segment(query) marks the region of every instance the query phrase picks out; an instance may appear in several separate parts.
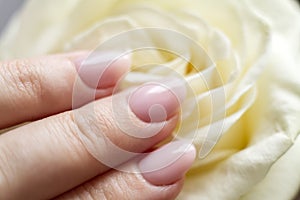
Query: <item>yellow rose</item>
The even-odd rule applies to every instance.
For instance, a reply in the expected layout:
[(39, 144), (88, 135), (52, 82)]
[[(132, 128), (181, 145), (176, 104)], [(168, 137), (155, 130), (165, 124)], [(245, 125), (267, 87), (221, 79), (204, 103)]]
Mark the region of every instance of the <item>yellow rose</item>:
[[(163, 64), (185, 77), (195, 95), (200, 116), (190, 113), (181, 123), (182, 130), (178, 137), (192, 138), (199, 151), (198, 158), (192, 170), (188, 173), (184, 189), (178, 199), (220, 199), (224, 200), (243, 199), (265, 199), (280, 200), (294, 198), (300, 185), (300, 141), (297, 137), (300, 131), (300, 9), (296, 2), (289, 0), (177, 0), (170, 1), (146, 0), (30, 0), (14, 19), (2, 37), (0, 44), (0, 58), (4, 59), (80, 49), (93, 49), (114, 36), (125, 32), (130, 36), (130, 31), (141, 27), (142, 34), (128, 38), (127, 44), (145, 40), (156, 45), (164, 45), (182, 52), (187, 60), (158, 50), (151, 50), (144, 52), (134, 52), (133, 57), (133, 69), (131, 79), (126, 80), (128, 84), (138, 84), (154, 76), (168, 76), (169, 71), (150, 69), (136, 71), (134, 67), (149, 64)], [(157, 34), (154, 30), (170, 31), (197, 43), (202, 49), (196, 49), (185, 39), (177, 41), (168, 34)], [(197, 122), (200, 126), (193, 126)], [(138, 79), (141, 75), (143, 80)]]

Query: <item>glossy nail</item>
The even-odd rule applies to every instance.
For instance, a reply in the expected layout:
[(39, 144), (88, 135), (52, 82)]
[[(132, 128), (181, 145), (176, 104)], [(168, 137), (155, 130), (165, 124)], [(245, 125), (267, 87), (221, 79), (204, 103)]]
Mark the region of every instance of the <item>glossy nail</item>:
[(145, 179), (149, 182), (154, 185), (170, 185), (183, 178), (185, 174), (192, 165), (195, 159), (196, 155), (196, 151), (194, 146), (190, 143), (186, 141), (175, 141), (166, 145), (151, 153), (144, 158), (140, 161), (139, 166), (140, 171)]
[(87, 57), (83, 57), (78, 59), (74, 62), (79, 75), (83, 82), (92, 88), (103, 89), (109, 88), (114, 86), (125, 73), (129, 70), (131, 63), (131, 59), (129, 55), (121, 56), (122, 54), (119, 52), (104, 52), (100, 53), (94, 53)]
[(176, 114), (181, 103), (184, 99), (186, 95), (186, 90), (184, 82), (178, 81), (171, 81), (167, 83), (148, 83), (141, 86), (134, 91), (129, 98), (129, 104), (131, 109), (135, 114), (138, 117), (142, 120), (146, 122), (162, 122), (167, 120)]

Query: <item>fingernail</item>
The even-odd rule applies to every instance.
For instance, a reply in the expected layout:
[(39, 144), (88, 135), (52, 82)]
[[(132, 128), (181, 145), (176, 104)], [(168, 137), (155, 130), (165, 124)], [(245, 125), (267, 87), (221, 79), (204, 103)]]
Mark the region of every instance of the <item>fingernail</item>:
[(174, 81), (166, 83), (148, 83), (141, 86), (134, 91), (129, 98), (129, 104), (131, 109), (135, 114), (138, 117), (142, 120), (146, 122), (162, 122), (167, 120), (176, 114), (181, 103), (184, 99), (186, 95), (186, 91), (185, 84), (180, 81)]
[(125, 73), (129, 70), (131, 63), (131, 59), (129, 55), (121, 56), (122, 54), (119, 52), (97, 52), (93, 53), (87, 57), (81, 57), (77, 59), (74, 63), (80, 77), (85, 84), (92, 88), (99, 89), (104, 89), (109, 88), (114, 86)]
[(168, 144), (151, 153), (144, 158), (139, 162), (139, 167), (140, 171), (145, 179), (150, 183), (157, 186), (162, 185), (168, 185), (172, 184), (181, 179), (182, 179), (188, 170), (192, 165), (195, 159), (196, 155), (196, 151), (194, 146), (186, 141), (176, 141)]

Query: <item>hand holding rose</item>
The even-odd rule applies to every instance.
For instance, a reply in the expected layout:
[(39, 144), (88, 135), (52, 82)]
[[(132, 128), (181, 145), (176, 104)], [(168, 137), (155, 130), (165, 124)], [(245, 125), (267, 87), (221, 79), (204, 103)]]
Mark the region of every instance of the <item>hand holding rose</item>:
[[(184, 175), (194, 161), (196, 152), (194, 146), (186, 141), (174, 141), (152, 152), (142, 154), (172, 134), (178, 120), (178, 110), (184, 89), (184, 84), (175, 88), (170, 88), (163, 84), (153, 83), (141, 86), (134, 90), (129, 90), (111, 95), (117, 82), (130, 66), (130, 60), (127, 56), (119, 58), (112, 63), (105, 54), (98, 54), (96, 58), (85, 60), (87, 52), (77, 52), (23, 60), (7, 61), (0, 63), (0, 85), (2, 89), (0, 97), (0, 127), (4, 128), (28, 121), (36, 121), (8, 131), (0, 136), (0, 199), (11, 200), (22, 199), (73, 199), (77, 198), (86, 199), (90, 198), (99, 199), (140, 199), (143, 190), (142, 198), (149, 199), (175, 199), (182, 187)], [(150, 110), (155, 105), (159, 105), (166, 114), (165, 118), (161, 118), (160, 110)], [(81, 97), (74, 96), (74, 84)], [(95, 75), (100, 70), (103, 74), (96, 80)], [(116, 119), (115, 114), (127, 117)], [(126, 131), (121, 128), (120, 123), (126, 126)], [(74, 105), (75, 100), (77, 109), (70, 110)], [(90, 93), (94, 94), (93, 98), (88, 99)], [(136, 130), (138, 135), (132, 136)]]
[[(124, 89), (136, 86), (146, 82), (171, 76), (174, 72), (187, 82), (192, 92), (188, 93), (187, 100), (193, 99), (192, 109), (183, 109), (184, 118), (176, 128), (182, 130), (176, 137), (193, 139), (200, 156), (189, 173), (180, 199), (241, 199), (292, 199), (300, 185), (299, 165), (300, 141), (298, 136), (300, 131), (300, 92), (299, 88), (300, 60), (300, 12), (299, 5), (294, 0), (223, 0), (182, 0), (166, 1), (154, 0), (150, 1), (140, 0), (103, 0), (99, 1), (87, 0), (70, 1), (50, 0), (46, 1), (30, 0), (9, 27), (0, 44), (0, 58), (9, 58), (29, 56), (56, 52), (98, 48), (123, 36), (118, 44), (109, 43), (113, 48), (133, 51), (131, 72), (125, 82)], [(152, 30), (171, 31), (186, 36), (187, 40), (175, 39), (168, 34), (156, 34)], [(141, 44), (151, 48), (141, 48)], [(135, 34), (137, 29), (140, 34)]]

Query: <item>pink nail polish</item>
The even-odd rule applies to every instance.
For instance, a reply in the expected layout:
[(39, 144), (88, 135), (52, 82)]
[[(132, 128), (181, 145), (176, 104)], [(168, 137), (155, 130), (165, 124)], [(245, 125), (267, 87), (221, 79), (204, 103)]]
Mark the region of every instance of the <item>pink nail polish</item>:
[(186, 141), (176, 141), (168, 144), (151, 153), (141, 160), (139, 164), (139, 168), (144, 178), (149, 182), (154, 185), (169, 185), (183, 178), (185, 174), (192, 165), (195, 159), (196, 155), (196, 151), (194, 146)]
[(167, 120), (176, 114), (181, 103), (185, 97), (186, 91), (185, 84), (180, 81), (166, 83), (148, 83), (141, 86), (134, 91), (129, 98), (129, 104), (131, 109), (135, 114), (138, 117), (142, 120), (146, 122), (162, 122)]
[(103, 89), (113, 87), (124, 74), (129, 70), (131, 63), (130, 55), (121, 56), (121, 54), (117, 52), (106, 52), (104, 53), (94, 53), (87, 57), (80, 58), (74, 62), (76, 68), (80, 77), (83, 81), (87, 85), (92, 88)]

